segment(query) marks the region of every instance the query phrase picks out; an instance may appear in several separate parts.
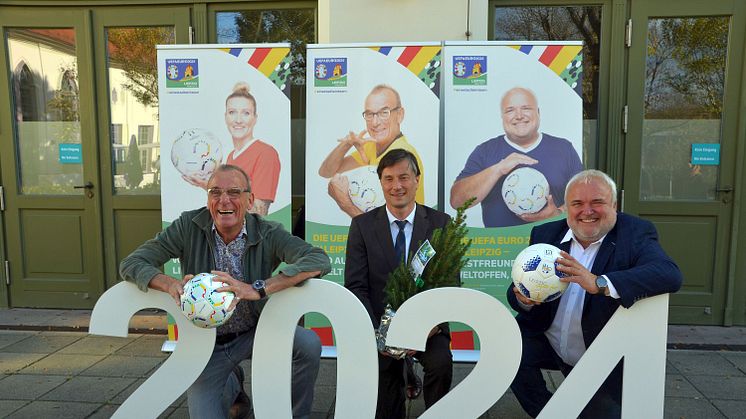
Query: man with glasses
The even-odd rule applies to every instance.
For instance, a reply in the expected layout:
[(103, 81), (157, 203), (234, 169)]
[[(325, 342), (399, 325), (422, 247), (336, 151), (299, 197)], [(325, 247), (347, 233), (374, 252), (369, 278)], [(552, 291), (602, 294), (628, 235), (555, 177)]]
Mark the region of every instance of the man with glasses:
[[(340, 209), (352, 217), (364, 213), (361, 209), (354, 205), (349, 195), (349, 178), (342, 174), (356, 168), (364, 166), (377, 166), (380, 159), (389, 151), (395, 149), (403, 149), (409, 151), (415, 155), (422, 173), (424, 171), (420, 157), (401, 132), (401, 125), (404, 119), (405, 111), (398, 92), (390, 86), (383, 84), (379, 84), (373, 88), (366, 98), (364, 110), (362, 116), (366, 124), (366, 129), (357, 133), (350, 131), (348, 135), (338, 141), (339, 143), (324, 160), (319, 170), (319, 175), (325, 178), (329, 178), (328, 192), (338, 205)], [(416, 202), (424, 205), (424, 180), (419, 186), (416, 192)], [(356, 148), (352, 153), (347, 154), (352, 148)]]
[[(187, 391), (190, 417), (246, 417), (250, 409), (249, 400), (243, 388), (244, 373), (239, 363), (251, 356), (256, 325), (267, 296), (300, 283), (309, 278), (324, 275), (330, 271), (329, 258), (323, 251), (286, 232), (281, 225), (247, 212), (254, 200), (248, 176), (238, 166), (220, 165), (208, 181), (207, 207), (185, 212), (169, 226), (138, 248), (121, 262), (120, 273), (124, 279), (135, 283), (143, 292), (153, 289), (168, 293), (179, 306), (184, 283), (198, 273), (212, 272), (229, 285), (222, 290), (234, 292), (238, 303), (233, 303), (234, 312), (230, 320), (217, 328), (217, 336), (213, 355), (202, 373)], [(297, 327), (293, 348), (292, 404), (294, 418), (306, 418), (310, 415), (315, 382), (320, 362), (321, 345), (318, 336), (312, 331)], [(163, 274), (159, 268), (171, 258), (179, 258), (184, 279), (179, 281)], [(286, 263), (275, 276), (274, 271), (282, 261)]]
[[(521, 87), (515, 87), (505, 92), (500, 105), (504, 133), (481, 144), (471, 153), (463, 169), (452, 186), (450, 198), (450, 204), (454, 209), (459, 207), (470, 198), (477, 197), (472, 205), (481, 204), (484, 227), (504, 227), (539, 221), (561, 214), (564, 210), (564, 188), (571, 177), (583, 169), (580, 157), (569, 140), (540, 132), (540, 113), (537, 98), (531, 90)], [(543, 174), (549, 183), (550, 194), (546, 205), (538, 212), (516, 215), (506, 205), (502, 195), (502, 188), (505, 178), (515, 169), (526, 166), (534, 168)]]

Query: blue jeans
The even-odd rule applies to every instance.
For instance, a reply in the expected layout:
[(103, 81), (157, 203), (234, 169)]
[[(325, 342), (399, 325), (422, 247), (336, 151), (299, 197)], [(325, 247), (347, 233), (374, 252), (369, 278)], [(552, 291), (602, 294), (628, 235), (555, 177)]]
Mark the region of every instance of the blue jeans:
[[(251, 359), (255, 330), (251, 330), (223, 345), (216, 344), (211, 357), (202, 373), (187, 391), (189, 413), (190, 417), (203, 419), (228, 417), (228, 411), (242, 388), (242, 384), (231, 371), (244, 359)], [(292, 359), (292, 409), (294, 418), (306, 418), (310, 416), (315, 382), (319, 369), (321, 349), (320, 340), (314, 331), (297, 327), (294, 340)]]

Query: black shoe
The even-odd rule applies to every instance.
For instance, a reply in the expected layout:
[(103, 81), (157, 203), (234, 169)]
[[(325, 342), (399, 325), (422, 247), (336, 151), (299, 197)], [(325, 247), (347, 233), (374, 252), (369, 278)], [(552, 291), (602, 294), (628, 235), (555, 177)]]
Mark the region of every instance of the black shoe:
[(245, 391), (243, 387), (245, 377), (244, 372), (241, 366), (237, 364), (232, 373), (235, 374), (240, 383), (241, 389), (236, 398), (229, 411), (229, 419), (245, 419), (250, 417), (252, 412), (252, 408), (250, 399)]

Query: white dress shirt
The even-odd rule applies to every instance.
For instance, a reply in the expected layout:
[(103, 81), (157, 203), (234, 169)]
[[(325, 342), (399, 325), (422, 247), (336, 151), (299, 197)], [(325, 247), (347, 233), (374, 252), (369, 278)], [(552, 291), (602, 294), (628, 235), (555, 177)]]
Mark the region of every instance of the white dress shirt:
[[(550, 344), (563, 361), (574, 367), (586, 350), (581, 323), (586, 291), (576, 283), (571, 283), (561, 297), (557, 312), (551, 325), (545, 334)], [(572, 241), (569, 254), (590, 271), (592, 267), (605, 236), (585, 248), (574, 237), (572, 230), (569, 230), (561, 242)], [(607, 281), (611, 298), (619, 298), (619, 294), (605, 275)]]
[(404, 219), (400, 220), (393, 215), (389, 210), (388, 206), (385, 206), (390, 226), (390, 230), (392, 237), (392, 242), (396, 245), (396, 238), (399, 232), (399, 228), (395, 221), (405, 221), (407, 222), (404, 228), (405, 242), (405, 246), (404, 253), (405, 263), (408, 259), (408, 250), (410, 246), (411, 238), (413, 230), (413, 225), (414, 217), (417, 205), (415, 205), (412, 210)]

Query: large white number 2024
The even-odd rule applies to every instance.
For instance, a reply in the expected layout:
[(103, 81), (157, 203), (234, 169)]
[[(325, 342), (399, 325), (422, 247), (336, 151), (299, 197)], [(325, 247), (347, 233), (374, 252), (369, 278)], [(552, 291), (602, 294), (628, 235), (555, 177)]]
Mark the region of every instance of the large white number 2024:
[[(337, 385), (335, 417), (374, 418), (378, 377), (377, 356), (371, 322), (363, 306), (356, 297), (343, 287), (329, 281), (310, 279), (302, 286), (288, 289), (273, 296), (264, 308), (257, 327), (252, 358), (252, 392), (255, 415), (259, 418), (291, 417), (291, 362), (293, 335), (299, 316), (309, 312), (318, 312), (325, 315), (334, 326), (337, 348)], [(425, 412), (421, 418), (478, 417), (493, 405), (506, 390), (518, 368), (521, 353), (520, 334), (517, 325), (506, 308), (495, 299), (479, 291), (459, 288), (443, 288), (424, 292), (412, 298), (400, 307), (389, 329), (388, 343), (393, 346), (424, 350), (428, 332), (437, 324), (448, 321), (460, 322), (471, 326), (479, 336), (482, 348), (480, 360), (472, 372), (446, 396)], [(122, 404), (113, 417), (157, 417), (197, 378), (208, 361), (214, 345), (215, 330), (196, 328), (179, 314), (170, 296), (159, 292), (142, 293), (132, 284), (123, 282), (113, 287), (100, 298), (92, 314), (90, 334), (126, 337), (129, 320), (138, 310), (145, 308), (159, 308), (172, 313), (180, 330), (180, 343), (170, 358)]]

